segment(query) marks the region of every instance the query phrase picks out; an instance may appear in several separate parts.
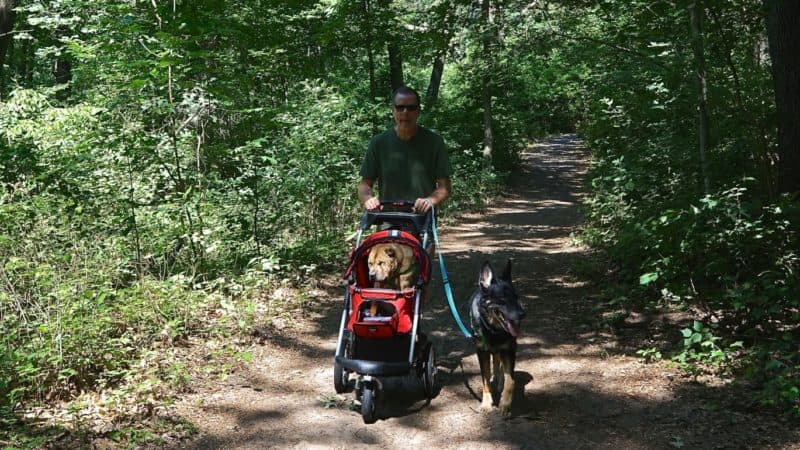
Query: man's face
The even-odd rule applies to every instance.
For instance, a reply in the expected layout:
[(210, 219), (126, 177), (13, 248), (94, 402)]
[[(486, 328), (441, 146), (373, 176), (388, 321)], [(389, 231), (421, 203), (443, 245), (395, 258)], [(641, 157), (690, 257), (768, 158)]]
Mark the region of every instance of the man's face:
[(416, 97), (412, 94), (399, 94), (394, 97), (393, 113), (396, 124), (410, 126), (415, 125), (420, 113), (420, 106)]

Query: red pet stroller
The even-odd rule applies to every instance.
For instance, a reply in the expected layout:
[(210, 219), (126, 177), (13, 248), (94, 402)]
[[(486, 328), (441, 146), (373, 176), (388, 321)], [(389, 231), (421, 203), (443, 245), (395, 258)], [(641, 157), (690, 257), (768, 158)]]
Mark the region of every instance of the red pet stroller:
[[(435, 360), (433, 347), (419, 328), (421, 303), (430, 275), (430, 261), (425, 249), (428, 243), (432, 212), (422, 215), (411, 212), (399, 212), (369, 211), (363, 216), (350, 262), (344, 276), (348, 281), (345, 294), (334, 365), (334, 386), (337, 393), (342, 393), (354, 388), (361, 405), (361, 413), (365, 423), (374, 423), (377, 419), (377, 401), (381, 396), (381, 378), (407, 375), (413, 372), (420, 378), (427, 398), (434, 397)], [(412, 289), (402, 291), (391, 289), (373, 288), (369, 280), (368, 257), (370, 249), (379, 243), (397, 243), (411, 247), (419, 268), (419, 275)], [(363, 233), (371, 227), (386, 224), (391, 228), (375, 232), (362, 241)], [(410, 210), (414, 203), (405, 201), (381, 203)], [(355, 380), (351, 380), (351, 374), (356, 375)]]

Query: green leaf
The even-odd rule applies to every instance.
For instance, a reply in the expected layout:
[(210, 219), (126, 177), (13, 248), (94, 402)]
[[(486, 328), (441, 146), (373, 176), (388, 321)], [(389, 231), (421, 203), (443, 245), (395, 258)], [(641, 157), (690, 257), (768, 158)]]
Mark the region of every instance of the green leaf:
[(130, 87), (134, 89), (140, 89), (148, 84), (148, 80), (144, 79), (133, 79), (129, 84)]
[(654, 272), (650, 272), (644, 274), (640, 276), (639, 281), (640, 285), (648, 285), (659, 278), (659, 277), (658, 273)]
[(784, 366), (784, 364), (778, 360), (772, 359), (765, 365), (765, 371), (774, 371)]
[(243, 351), (241, 352), (237, 352), (235, 356), (238, 360), (249, 363), (253, 361), (253, 352)]

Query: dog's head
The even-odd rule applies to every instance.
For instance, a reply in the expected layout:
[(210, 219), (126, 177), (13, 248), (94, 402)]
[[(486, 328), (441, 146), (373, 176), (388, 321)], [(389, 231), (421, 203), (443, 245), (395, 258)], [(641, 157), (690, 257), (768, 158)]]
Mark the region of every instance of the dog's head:
[(484, 262), (479, 275), (479, 304), (476, 305), (485, 324), (497, 331), (503, 330), (512, 336), (517, 337), (519, 333), (519, 324), (526, 314), (520, 303), (516, 292), (512, 284), (511, 275), (511, 260), (509, 259), (502, 274), (497, 277), (488, 261)]
[(369, 279), (372, 281), (382, 282), (396, 274), (402, 257), (402, 252), (398, 251), (393, 244), (378, 244), (371, 248), (368, 257)]

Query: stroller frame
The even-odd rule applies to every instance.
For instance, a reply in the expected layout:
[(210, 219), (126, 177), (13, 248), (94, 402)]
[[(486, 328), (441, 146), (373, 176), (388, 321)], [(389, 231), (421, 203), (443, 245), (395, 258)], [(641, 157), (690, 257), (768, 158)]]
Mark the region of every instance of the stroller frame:
[[(435, 358), (432, 344), (419, 331), (422, 299), (430, 277), (431, 264), (426, 249), (429, 244), (433, 211), (420, 215), (412, 212), (378, 211), (366, 211), (360, 223), (355, 245), (350, 254), (350, 262), (344, 276), (349, 281), (346, 287), (334, 362), (334, 387), (338, 394), (354, 389), (361, 404), (361, 412), (365, 423), (374, 423), (377, 419), (377, 401), (381, 396), (382, 384), (378, 377), (405, 376), (415, 369), (422, 382), (426, 398), (434, 397)], [(412, 289), (404, 291), (369, 287), (365, 271), (369, 250), (376, 244), (394, 242), (411, 247), (419, 267), (419, 275)], [(364, 305), (376, 302), (389, 315), (372, 318), (364, 317)], [(380, 204), (411, 209), (414, 203), (406, 201), (384, 201)], [(375, 232), (364, 239), (364, 234), (370, 227), (388, 224), (391, 229)], [(351, 383), (350, 373), (357, 375), (355, 383)], [(383, 324), (391, 320), (393, 325)]]

